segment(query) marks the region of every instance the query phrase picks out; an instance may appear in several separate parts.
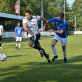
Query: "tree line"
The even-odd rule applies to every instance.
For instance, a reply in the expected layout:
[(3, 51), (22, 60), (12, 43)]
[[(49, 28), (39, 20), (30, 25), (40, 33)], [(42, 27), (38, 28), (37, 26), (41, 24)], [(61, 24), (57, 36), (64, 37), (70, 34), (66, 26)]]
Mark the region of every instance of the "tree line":
[[(67, 0), (65, 0), (65, 19), (67, 20), (68, 26), (68, 31), (72, 31), (75, 30), (75, 25), (74, 27), (75, 23), (75, 15), (76, 17), (76, 23), (78, 30), (82, 30), (82, 20), (81, 22), (82, 16), (82, 0), (75, 0), (72, 6), (70, 8), (68, 3)], [(58, 12), (64, 12), (64, 0), (43, 0), (43, 16), (44, 16), (46, 20), (50, 19), (54, 17), (57, 17)], [(34, 15), (41, 15), (41, 0), (20, 0), (20, 15), (23, 16), (25, 15), (25, 11), (27, 10), (31, 10), (33, 16)], [(15, 14), (15, 10), (14, 8), (15, 4), (17, 1), (18, 0), (0, 0), (0, 12), (12, 14)], [(12, 28), (16, 28), (15, 27), (18, 21), (16, 20), (12, 20), (14, 21), (7, 21), (5, 22), (6, 26), (8, 26)], [(55, 29), (55, 27), (54, 23), (49, 24), (51, 25), (51, 28)], [(39, 22), (39, 28), (41, 28), (41, 22)]]

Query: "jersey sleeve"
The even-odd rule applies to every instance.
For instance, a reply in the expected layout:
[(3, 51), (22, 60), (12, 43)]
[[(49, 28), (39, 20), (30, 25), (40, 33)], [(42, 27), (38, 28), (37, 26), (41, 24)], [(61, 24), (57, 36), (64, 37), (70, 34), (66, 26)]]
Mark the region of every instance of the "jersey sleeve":
[(62, 29), (64, 32), (67, 27), (67, 22), (64, 22), (61, 29)]
[(37, 20), (39, 21), (40, 20), (40, 16), (37, 16)]
[(22, 27), (22, 31), (23, 33), (23, 29)]
[(15, 28), (15, 33), (16, 31), (16, 26)]
[(55, 22), (55, 18), (51, 18), (53, 19), (48, 20), (48, 23)]
[(3, 30), (3, 25), (2, 28)]
[(24, 18), (22, 23), (26, 23), (26, 18), (25, 20)]

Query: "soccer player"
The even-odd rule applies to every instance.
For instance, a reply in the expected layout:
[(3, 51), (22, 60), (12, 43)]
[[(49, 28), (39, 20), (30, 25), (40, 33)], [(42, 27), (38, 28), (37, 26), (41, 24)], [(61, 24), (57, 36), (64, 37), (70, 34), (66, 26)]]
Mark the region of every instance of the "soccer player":
[(4, 29), (3, 31), (3, 26), (1, 25), (1, 21), (0, 24), (0, 49), (2, 49), (1, 44), (2, 46), (2, 36)]
[(56, 43), (60, 40), (62, 45), (62, 47), (64, 58), (64, 62), (67, 62), (66, 53), (67, 37), (68, 37), (67, 32), (67, 22), (64, 18), (64, 14), (65, 13), (61, 12), (59, 14), (58, 12), (58, 17), (53, 18), (47, 21), (49, 23), (54, 22), (56, 26), (56, 30), (54, 30), (50, 29), (49, 32), (53, 32), (57, 34), (54, 35), (54, 37), (51, 44), (52, 48), (52, 50), (55, 56), (53, 57), (52, 61), (53, 61), (58, 58), (58, 56), (56, 50), (56, 46), (55, 48)]
[(38, 22), (39, 20), (43, 20), (43, 21), (47, 26), (47, 28), (50, 28), (49, 24), (48, 24), (44, 18), (45, 17), (37, 16), (32, 16), (31, 11), (29, 11), (29, 10), (25, 12), (25, 18), (23, 20), (23, 26), (24, 30), (30, 34), (31, 34), (30, 40), (28, 44), (29, 46), (38, 50), (39, 50), (39, 51), (41, 55), (42, 58), (43, 56), (44, 55), (48, 61), (48, 63), (50, 63), (49, 54), (46, 54), (46, 53), (42, 47), (41, 47), (39, 42), (40, 36), (40, 34), (38, 28)]
[(17, 50), (18, 43), (19, 40), (19, 48), (18, 49), (20, 49), (22, 39), (22, 35), (24, 40), (23, 28), (19, 25), (21, 24), (19, 22), (17, 27), (15, 27), (14, 37), (16, 40), (16, 48)]

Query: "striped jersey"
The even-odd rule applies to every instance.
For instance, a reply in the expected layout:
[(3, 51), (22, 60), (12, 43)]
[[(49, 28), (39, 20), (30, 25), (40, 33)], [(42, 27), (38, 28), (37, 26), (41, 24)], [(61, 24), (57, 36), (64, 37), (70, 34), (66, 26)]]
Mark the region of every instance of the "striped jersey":
[(27, 24), (27, 28), (32, 32), (36, 34), (39, 33), (38, 26), (38, 21), (40, 20), (40, 16), (32, 16), (32, 19), (31, 20), (27, 20), (26, 17), (23, 19), (23, 23), (26, 23)]
[(3, 35), (1, 33), (3, 28), (2, 24), (1, 26), (0, 24), (0, 35)]
[(67, 31), (67, 22), (64, 18), (62, 21), (59, 21), (58, 17), (54, 17), (56, 18), (53, 18), (47, 21), (49, 22), (47, 23), (54, 22), (56, 26), (56, 31), (61, 30), (61, 28), (64, 32), (61, 34), (56, 33), (59, 37), (64, 38), (66, 38), (68, 36)]

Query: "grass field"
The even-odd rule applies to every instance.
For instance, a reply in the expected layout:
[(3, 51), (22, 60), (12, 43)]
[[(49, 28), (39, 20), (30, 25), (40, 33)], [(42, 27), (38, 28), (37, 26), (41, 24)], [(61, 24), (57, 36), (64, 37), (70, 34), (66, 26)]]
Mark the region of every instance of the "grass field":
[[(7, 56), (8, 57), (6, 61), (4, 62), (0, 61), (0, 82), (82, 82), (82, 35), (73, 35), (68, 37), (67, 51), (67, 55), (68, 63), (64, 63), (63, 57), (63, 53), (61, 48), (61, 44), (59, 41), (56, 45), (57, 52), (58, 56), (58, 59), (53, 62), (52, 60), (50, 64), (49, 64), (46, 59), (45, 57), (40, 57), (39, 51), (35, 49), (29, 47), (28, 44), (29, 39), (25, 39), (22, 41), (21, 50), (15, 49), (15, 40), (4, 40), (2, 45), (3, 49), (0, 50), (0, 53), (5, 53)], [(51, 48), (51, 42), (53, 37), (42, 37), (40, 40), (41, 45), (50, 56), (50, 59), (52, 59), (54, 55)]]

